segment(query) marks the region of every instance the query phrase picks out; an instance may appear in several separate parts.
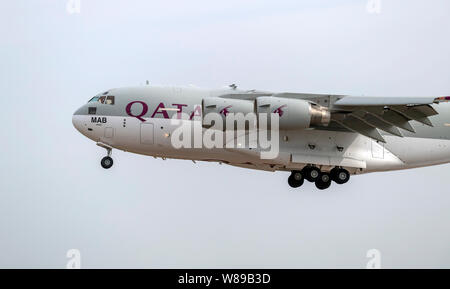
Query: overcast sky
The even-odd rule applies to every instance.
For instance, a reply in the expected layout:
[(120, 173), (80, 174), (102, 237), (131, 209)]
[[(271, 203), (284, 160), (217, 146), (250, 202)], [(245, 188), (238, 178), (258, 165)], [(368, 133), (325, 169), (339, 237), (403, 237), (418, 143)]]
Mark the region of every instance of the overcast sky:
[(440, 96), (450, 94), (450, 2), (446, 0), (381, 0), (381, 13), (368, 9), (366, 0), (256, 1), (140, 1), (82, 0), (80, 13), (67, 13), (66, 0), (2, 1), (0, 12), (0, 81), (2, 114), (0, 184), (0, 267), (41, 267), (66, 268), (68, 249), (80, 249), (82, 267), (209, 268), (239, 267), (278, 268), (338, 267), (365, 268), (367, 250), (374, 248), (381, 252), (383, 267), (450, 267), (450, 165), (396, 172), (370, 174), (352, 178), (348, 184), (320, 192), (309, 182), (300, 189), (291, 189), (287, 184), (288, 174), (253, 171), (216, 164), (157, 159), (114, 150), (114, 168), (103, 170), (99, 163), (106, 152), (72, 128), (72, 113), (94, 95), (109, 88), (144, 84), (147, 79), (153, 84), (194, 85), (214, 88), (234, 83), (243, 88), (279, 91), (365, 95)]

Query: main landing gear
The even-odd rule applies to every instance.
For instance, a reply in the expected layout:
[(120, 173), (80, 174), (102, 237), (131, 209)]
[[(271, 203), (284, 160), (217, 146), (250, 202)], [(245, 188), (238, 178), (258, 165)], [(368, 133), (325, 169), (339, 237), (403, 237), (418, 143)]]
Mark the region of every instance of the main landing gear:
[(304, 182), (304, 176), (302, 172), (300, 171), (293, 171), (289, 177), (288, 180), (289, 185), (294, 188), (296, 188), (302, 186)]
[(350, 177), (350, 173), (346, 170), (342, 168), (337, 167), (333, 168), (330, 172), (323, 172), (318, 168), (314, 166), (307, 166), (300, 171), (292, 171), (288, 179), (288, 183), (292, 188), (297, 188), (303, 185), (305, 179), (310, 182), (314, 182), (317, 188), (321, 190), (324, 190), (330, 187), (332, 181), (338, 184), (343, 184), (349, 181)]
[(113, 160), (111, 157), (112, 151), (112, 147), (109, 146), (101, 143), (97, 143), (97, 145), (106, 149), (107, 151), (107, 156), (103, 157), (101, 161), (101, 165), (104, 169), (108, 169), (112, 167), (113, 165)]

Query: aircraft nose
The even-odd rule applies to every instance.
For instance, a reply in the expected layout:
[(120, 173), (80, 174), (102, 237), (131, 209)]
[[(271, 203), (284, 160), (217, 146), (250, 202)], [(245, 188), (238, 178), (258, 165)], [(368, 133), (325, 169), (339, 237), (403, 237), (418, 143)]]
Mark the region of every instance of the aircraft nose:
[(76, 110), (78, 111), (75, 111), (72, 117), (72, 123), (75, 128), (80, 132), (82, 132), (82, 115), (80, 113), (80, 109)]
[(76, 116), (78, 115), (73, 114), (72, 119), (72, 123), (75, 128), (79, 131), (80, 131), (80, 122), (78, 117)]

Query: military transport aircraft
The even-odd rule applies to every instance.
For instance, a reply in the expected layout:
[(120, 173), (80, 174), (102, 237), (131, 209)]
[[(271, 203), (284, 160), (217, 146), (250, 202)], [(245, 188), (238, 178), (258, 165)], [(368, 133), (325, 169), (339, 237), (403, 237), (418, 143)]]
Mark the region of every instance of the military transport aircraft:
[[(218, 162), (245, 168), (291, 172), (287, 183), (292, 187), (300, 187), (306, 180), (314, 183), (318, 189), (326, 189), (333, 183), (345, 184), (352, 175), (383, 171), (400, 170), (441, 164), (450, 162), (450, 97), (375, 97), (298, 93), (277, 93), (253, 90), (239, 90), (234, 84), (227, 88), (211, 90), (192, 87), (166, 87), (144, 86), (112, 89), (96, 95), (74, 113), (72, 123), (78, 131), (107, 150), (107, 155), (101, 161), (102, 168), (108, 169), (114, 164), (111, 155), (112, 148), (155, 157)], [(278, 115), (279, 133), (270, 135), (278, 141), (277, 154), (271, 158), (262, 158), (261, 153), (265, 149), (242, 146), (207, 147), (195, 145), (191, 147), (174, 147), (172, 138), (180, 124), (173, 123), (176, 118), (182, 122), (199, 123), (201, 133), (211, 128), (211, 122), (204, 121), (209, 112), (225, 118), (230, 114), (246, 113)], [(257, 128), (262, 125), (258, 119)], [(247, 124), (245, 130), (251, 129)]]

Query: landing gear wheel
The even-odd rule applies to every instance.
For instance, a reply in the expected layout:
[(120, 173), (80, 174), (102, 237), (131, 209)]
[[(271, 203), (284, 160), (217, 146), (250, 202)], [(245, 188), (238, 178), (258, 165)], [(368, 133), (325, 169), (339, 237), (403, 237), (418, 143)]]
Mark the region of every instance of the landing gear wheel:
[(108, 169), (112, 167), (113, 165), (113, 159), (111, 157), (107, 156), (105, 157), (101, 160), (101, 165), (104, 169)]
[(311, 182), (314, 182), (318, 180), (321, 174), (321, 172), (317, 167), (311, 166), (307, 166), (302, 171), (305, 178), (306, 179)]
[(331, 178), (329, 173), (323, 173), (319, 176), (321, 177), (315, 182), (316, 187), (321, 190), (324, 190), (330, 187), (331, 183)]
[(338, 184), (344, 184), (348, 182), (350, 178), (350, 174), (347, 170), (340, 168), (333, 168), (331, 172), (331, 176), (334, 182), (335, 182)]
[(293, 171), (289, 177), (288, 179), (288, 183), (291, 187), (296, 188), (297, 188), (303, 185), (304, 181), (304, 178), (302, 172), (298, 171)]

